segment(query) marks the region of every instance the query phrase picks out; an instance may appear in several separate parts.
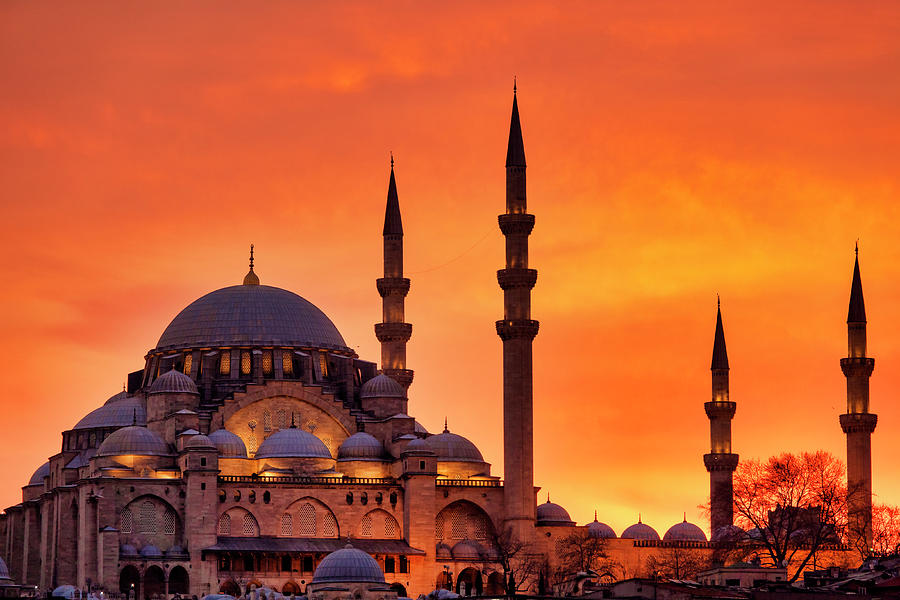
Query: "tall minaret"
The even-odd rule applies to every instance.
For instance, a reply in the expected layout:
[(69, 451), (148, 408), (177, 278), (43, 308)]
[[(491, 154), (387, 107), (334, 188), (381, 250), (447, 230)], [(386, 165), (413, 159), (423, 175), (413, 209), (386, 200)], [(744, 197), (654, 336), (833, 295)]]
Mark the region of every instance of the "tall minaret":
[(406, 368), (406, 344), (411, 337), (412, 325), (404, 322), (405, 316), (405, 299), (410, 287), (410, 280), (403, 277), (403, 230), (394, 171), (394, 160), (391, 156), (391, 168), (383, 231), (384, 277), (376, 280), (377, 288), (383, 300), (383, 322), (375, 324), (375, 332), (382, 348), (381, 364), (383, 373), (391, 377), (407, 390), (413, 379), (413, 371)]
[(520, 540), (527, 540), (533, 533), (536, 500), (533, 479), (533, 402), (532, 379), (532, 342), (538, 331), (539, 322), (531, 319), (530, 308), (530, 292), (536, 282), (537, 271), (528, 267), (528, 237), (533, 229), (535, 218), (526, 212), (526, 164), (515, 87), (506, 163), (506, 212), (498, 217), (500, 228), (506, 239), (506, 268), (498, 271), (498, 282), (504, 293), (504, 319), (496, 322), (496, 330), (503, 342), (504, 498), (505, 508), (505, 522)]
[(859, 266), (857, 246), (847, 321), (848, 329), (848, 358), (841, 358), (841, 368), (847, 380), (847, 413), (840, 416), (840, 424), (847, 437), (848, 517), (852, 542), (859, 550), (868, 551), (872, 542), (872, 486), (871, 463), (871, 435), (877, 425), (877, 415), (869, 413), (869, 380), (874, 367), (874, 359), (866, 356), (866, 317)]
[(731, 423), (736, 410), (736, 404), (729, 399), (729, 369), (720, 302), (717, 309), (717, 317), (711, 366), (712, 380), (712, 400), (704, 404), (706, 413), (710, 421), (710, 432), (711, 448), (710, 453), (704, 455), (704, 462), (710, 476), (711, 533), (714, 537), (722, 528), (733, 525), (733, 473), (737, 466), (739, 457), (731, 452)]

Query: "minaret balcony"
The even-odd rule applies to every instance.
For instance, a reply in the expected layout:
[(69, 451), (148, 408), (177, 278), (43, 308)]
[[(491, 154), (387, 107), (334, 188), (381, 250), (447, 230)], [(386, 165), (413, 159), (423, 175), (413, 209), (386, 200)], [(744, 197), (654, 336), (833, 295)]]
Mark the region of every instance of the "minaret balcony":
[(876, 427), (877, 423), (877, 415), (870, 413), (850, 413), (848, 414), (843, 414), (839, 416), (841, 427), (845, 434), (856, 433), (872, 433)]
[(408, 323), (379, 323), (375, 325), (375, 334), (379, 342), (388, 342), (401, 341), (405, 342), (410, 339), (412, 330), (412, 325)]
[(388, 295), (401, 295), (405, 297), (408, 293), (410, 288), (410, 279), (404, 278), (390, 277), (392, 278), (380, 278), (376, 280), (376, 286), (381, 297), (384, 297)]
[(390, 377), (396, 381), (407, 390), (412, 382), (414, 377), (414, 373), (412, 370), (408, 369), (383, 368), (382, 373)]
[(516, 339), (524, 339), (533, 340), (538, 332), (539, 326), (539, 322), (535, 320), (501, 320), (496, 322), (496, 329), (499, 336), (504, 341)]
[(719, 402), (713, 401), (711, 402), (706, 402), (704, 405), (706, 413), (709, 419), (731, 419), (734, 417), (736, 410), (736, 403), (731, 401)]
[(522, 288), (532, 289), (535, 286), (537, 278), (537, 271), (534, 269), (514, 268), (498, 269), (497, 276), (498, 282), (500, 286), (504, 291), (509, 289)]
[(508, 213), (499, 215), (498, 220), (501, 231), (505, 236), (517, 234), (522, 235), (529, 235), (533, 229), (535, 221), (534, 215), (526, 213), (518, 213), (510, 214)]
[(704, 455), (704, 463), (708, 472), (719, 471), (724, 471), (733, 472), (737, 467), (739, 460), (739, 455), (731, 453), (712, 453)]
[(872, 374), (874, 367), (874, 358), (862, 357), (852, 357), (848, 358), (842, 358), (840, 362), (843, 373), (848, 378), (852, 377), (863, 376), (868, 377)]

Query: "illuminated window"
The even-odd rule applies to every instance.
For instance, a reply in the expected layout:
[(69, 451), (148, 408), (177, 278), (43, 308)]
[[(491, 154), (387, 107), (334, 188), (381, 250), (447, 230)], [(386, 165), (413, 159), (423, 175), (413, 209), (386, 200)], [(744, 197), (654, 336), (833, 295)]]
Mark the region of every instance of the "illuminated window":
[(152, 501), (146, 501), (141, 504), (140, 511), (140, 533), (157, 533), (158, 529), (157, 522), (157, 512), (156, 507)]
[(271, 351), (264, 351), (262, 357), (262, 370), (264, 376), (269, 377), (273, 375), (273, 357)]
[(246, 446), (250, 454), (255, 454), (258, 448), (258, 443), (256, 438), (255, 433), (251, 433), (248, 437)]
[(324, 515), (323, 522), (323, 529), (322, 533), (323, 537), (338, 537), (337, 524), (333, 515), (329, 512)]
[(174, 511), (170, 510), (167, 510), (164, 517), (164, 534), (171, 535), (175, 535), (176, 525), (176, 517)]
[(248, 351), (241, 351), (241, 374), (246, 376), (251, 374), (252, 363), (251, 360), (251, 353)]
[(120, 531), (123, 533), (133, 533), (133, 516), (131, 510), (127, 508), (122, 510), (120, 518)]
[(282, 369), (284, 377), (293, 377), (293, 364), (292, 357), (290, 351), (285, 350), (282, 354)]
[(263, 414), (263, 427), (265, 432), (271, 431), (272, 427), (272, 415), (270, 409), (264, 409)]
[(303, 537), (314, 537), (316, 528), (316, 515), (314, 507), (309, 503), (304, 503), (301, 507), (299, 513), (300, 528), (299, 535)]
[(221, 516), (218, 523), (218, 534), (227, 536), (231, 534), (231, 520), (230, 515), (226, 513)]
[(230, 351), (225, 350), (227, 351), (223, 351), (220, 357), (219, 371), (220, 375), (230, 375), (231, 369)]
[(192, 367), (192, 353), (186, 353), (184, 360), (184, 366), (183, 370), (184, 374), (190, 375)]
[(373, 537), (373, 527), (372, 518), (371, 514), (366, 514), (363, 518), (361, 523), (360, 534), (363, 537)]
[(244, 536), (256, 536), (256, 523), (254, 517), (250, 513), (246, 513), (243, 518), (243, 526), (242, 530)]
[(399, 527), (398, 523), (394, 517), (388, 514), (385, 514), (384, 529), (385, 538), (391, 539), (399, 537)]
[(292, 515), (288, 514), (283, 514), (281, 521), (281, 536), (292, 536), (293, 532), (293, 526)]
[(328, 365), (325, 353), (319, 353), (319, 361), (322, 377), (328, 377)]
[(445, 522), (443, 513), (439, 513), (435, 520), (435, 535), (436, 539), (441, 540), (444, 538), (444, 532)]

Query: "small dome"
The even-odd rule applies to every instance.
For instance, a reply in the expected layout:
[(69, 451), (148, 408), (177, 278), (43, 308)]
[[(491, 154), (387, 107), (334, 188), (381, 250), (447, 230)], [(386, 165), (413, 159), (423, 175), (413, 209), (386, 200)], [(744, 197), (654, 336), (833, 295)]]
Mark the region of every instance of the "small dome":
[(666, 541), (698, 541), (707, 542), (706, 534), (696, 525), (687, 522), (685, 518), (683, 522), (675, 524), (666, 531), (663, 538)]
[(341, 445), (338, 450), (338, 460), (384, 460), (385, 456), (385, 451), (384, 447), (380, 441), (369, 433), (363, 432), (357, 432), (346, 439)]
[(239, 458), (248, 458), (246, 447), (244, 443), (240, 437), (232, 432), (225, 429), (220, 429), (208, 435), (208, 439), (212, 441), (218, 451), (220, 456), (228, 458), (234, 457)]
[(123, 556), (138, 556), (137, 549), (133, 545), (129, 544), (122, 544), (120, 547), (120, 554)]
[(415, 433), (424, 434), (428, 434), (428, 432), (426, 428), (417, 421), (415, 421), (414, 424), (414, 429)]
[(536, 511), (537, 525), (549, 525), (553, 526), (566, 525), (573, 525), (575, 524), (570, 517), (569, 513), (560, 505), (550, 502), (548, 497), (547, 502), (538, 506)]
[(148, 544), (141, 548), (140, 553), (141, 557), (158, 557), (163, 555), (162, 551), (157, 547), (151, 544)]
[(44, 478), (50, 476), (50, 464), (48, 460), (38, 468), (32, 475), (29, 481), (28, 485), (43, 485), (44, 481)]
[(420, 438), (416, 438), (409, 441), (403, 451), (406, 452), (432, 452), (429, 446), (425, 440)]
[(322, 441), (311, 433), (293, 427), (280, 430), (270, 435), (260, 446), (254, 458), (332, 458), (331, 453)]
[(199, 393), (195, 383), (190, 377), (179, 371), (173, 368), (158, 377), (149, 388), (149, 394), (176, 393), (182, 393), (198, 395)]
[(452, 559), (452, 552), (450, 547), (446, 544), (441, 542), (436, 545), (436, 555), (437, 559)]
[(716, 542), (726, 542), (737, 541), (741, 539), (746, 535), (743, 529), (735, 525), (731, 525), (722, 527), (721, 527), (712, 533), (711, 541)]
[(476, 542), (466, 539), (464, 539), (454, 545), (451, 551), (453, 559), (460, 560), (467, 560), (471, 561), (480, 559), (482, 554), (480, 545)]
[(217, 449), (217, 447), (210, 438), (202, 434), (198, 434), (191, 437), (185, 444), (185, 448), (192, 448)]
[(621, 539), (648, 540), (659, 540), (660, 538), (657, 532), (651, 527), (642, 523), (640, 519), (638, 523), (632, 525), (625, 529), (621, 535)]
[(105, 405), (114, 403), (119, 401), (124, 400), (130, 397), (128, 393), (124, 390), (110, 397), (104, 404)]
[(169, 548), (166, 552), (166, 556), (180, 556), (186, 554), (185, 549), (181, 546), (176, 544)]
[(1, 557), (0, 560), (0, 580), (7, 580), (11, 579), (8, 568), (5, 562)]
[(483, 456), (474, 444), (470, 441), (462, 436), (449, 432), (445, 425), (445, 431), (441, 434), (429, 436), (425, 441), (429, 449), (437, 455), (439, 461), (480, 462), (484, 462)]
[(145, 427), (135, 426), (130, 426), (116, 430), (106, 438), (100, 446), (97, 452), (97, 457), (110, 456), (133, 455), (158, 456), (165, 456), (171, 454), (168, 444), (157, 435)]
[(406, 398), (406, 393), (403, 387), (392, 378), (384, 374), (379, 374), (365, 382), (360, 389), (360, 398)]
[(133, 397), (126, 397), (113, 402), (109, 402), (87, 414), (72, 429), (77, 430), (99, 428), (118, 428), (136, 424), (142, 426), (146, 425), (146, 412), (139, 398)]
[(385, 583), (384, 574), (375, 559), (365, 552), (357, 549), (348, 544), (345, 548), (340, 549), (327, 555), (319, 564), (315, 570), (312, 583), (345, 582), (358, 582)]
[(588, 524), (587, 527), (588, 536), (592, 538), (614, 539), (617, 537), (613, 529), (608, 525), (597, 520), (597, 515), (595, 511), (595, 516), (594, 521)]

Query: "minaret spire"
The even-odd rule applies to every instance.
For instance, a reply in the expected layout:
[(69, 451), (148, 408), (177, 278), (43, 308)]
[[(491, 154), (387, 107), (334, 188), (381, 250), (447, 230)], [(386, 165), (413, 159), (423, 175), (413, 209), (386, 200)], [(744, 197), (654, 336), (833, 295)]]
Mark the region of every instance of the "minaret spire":
[(840, 415), (840, 424), (847, 438), (847, 469), (850, 540), (857, 549), (866, 552), (872, 547), (872, 493), (871, 436), (877, 424), (877, 415), (869, 412), (869, 380), (874, 368), (874, 359), (867, 356), (866, 317), (860, 272), (857, 242), (855, 249), (855, 257), (847, 319), (848, 333), (848, 356), (840, 361), (842, 370), (847, 380), (847, 413)]
[(721, 301), (717, 294), (717, 314), (711, 364), (712, 386), (712, 399), (703, 406), (710, 421), (710, 453), (704, 455), (704, 463), (710, 475), (710, 504), (711, 532), (714, 537), (721, 529), (733, 525), (733, 473), (737, 466), (740, 457), (731, 451), (731, 422), (736, 411), (736, 403), (730, 401), (729, 380), (729, 369), (721, 308)]
[(376, 281), (378, 291), (383, 300), (383, 321), (375, 325), (376, 336), (381, 344), (382, 354), (381, 364), (383, 373), (391, 377), (407, 390), (413, 379), (413, 371), (406, 368), (406, 344), (411, 337), (412, 325), (405, 322), (405, 299), (410, 287), (410, 280), (403, 277), (403, 229), (394, 168), (394, 158), (391, 152), (390, 163), (390, 172), (383, 230), (384, 276)]
[(535, 216), (527, 213), (526, 192), (526, 168), (523, 138), (516, 95), (514, 91), (506, 164), (506, 212), (499, 216), (499, 226), (506, 239), (506, 267), (498, 271), (498, 282), (504, 294), (504, 318), (496, 323), (496, 330), (503, 343), (504, 494), (505, 521), (518, 540), (527, 541), (534, 533), (535, 509), (536, 502), (533, 478), (533, 412), (532, 345), (540, 324), (531, 318), (531, 290), (536, 283), (537, 271), (528, 267), (528, 238), (534, 226)]

